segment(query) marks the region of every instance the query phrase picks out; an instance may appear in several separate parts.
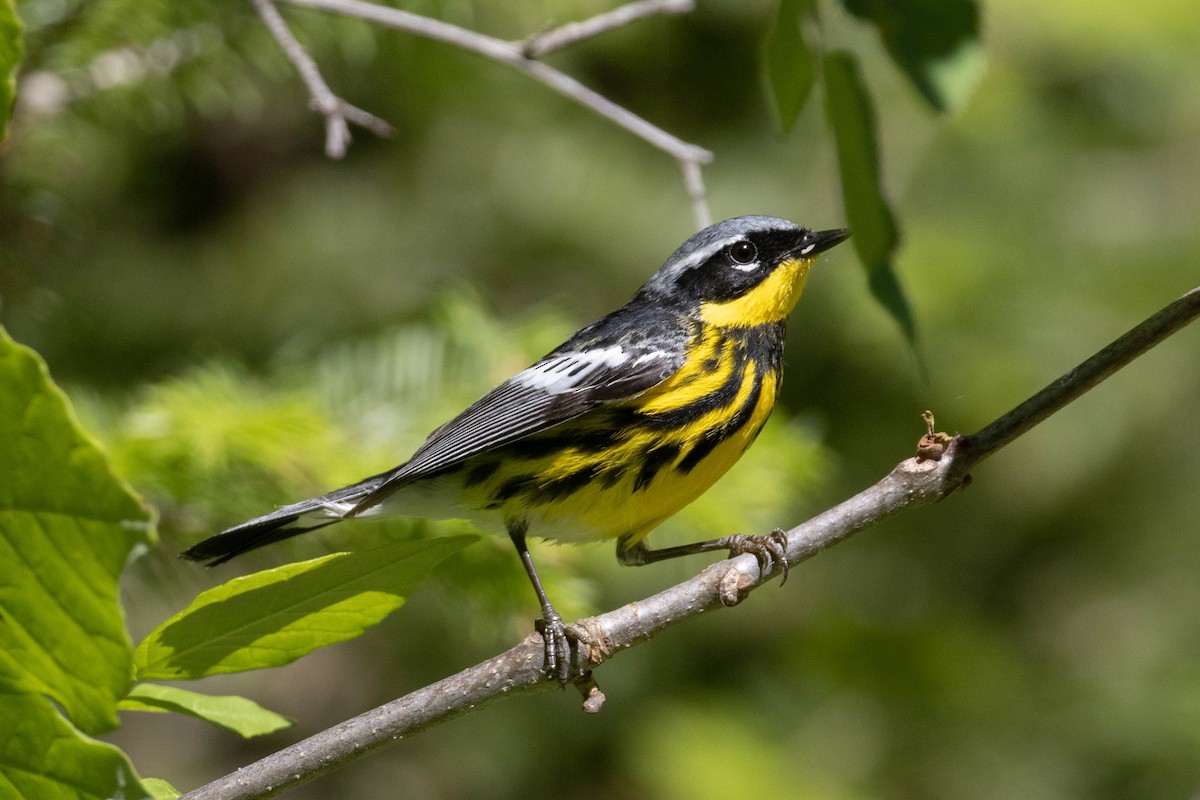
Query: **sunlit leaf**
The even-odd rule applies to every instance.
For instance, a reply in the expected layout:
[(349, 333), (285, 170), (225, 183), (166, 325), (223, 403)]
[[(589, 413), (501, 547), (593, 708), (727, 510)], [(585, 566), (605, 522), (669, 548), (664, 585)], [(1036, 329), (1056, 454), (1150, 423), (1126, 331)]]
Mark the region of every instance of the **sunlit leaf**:
[(913, 314), (892, 265), (892, 259), (899, 242), (898, 228), (882, 190), (873, 106), (855, 59), (851, 54), (839, 51), (829, 54), (824, 61), (826, 109), (834, 131), (847, 221), (853, 235), (851, 241), (868, 272), (869, 285), (873, 295), (899, 324), (910, 344), (915, 344), (916, 330)]
[(154, 800), (175, 800), (183, 795), (182, 793), (165, 780), (156, 778), (142, 778), (142, 785), (146, 790), (150, 792)]
[(158, 684), (140, 683), (132, 688), (127, 697), (120, 701), (119, 709), (158, 712), (173, 712), (195, 717), (246, 738), (272, 733), (293, 724), (288, 718), (269, 710), (246, 698), (231, 695), (217, 696), (199, 693), (176, 687)]
[(961, 105), (976, 85), (984, 67), (984, 53), (980, 39), (980, 16), (976, 0), (843, 0), (843, 4), (850, 13), (876, 26), (887, 50), (895, 62), (930, 104), (939, 111), (950, 111)]
[(200, 594), (187, 609), (166, 621), (141, 643), (134, 654), (137, 678), (189, 679), (287, 664), (317, 648), (354, 638), (401, 606), (415, 585), (439, 562), (477, 539), (473, 534), (412, 542), (402, 542), (356, 553), (341, 553), (263, 571), (235, 579)]
[(125, 755), (116, 747), (86, 737), (68, 723), (44, 697), (25, 693), (10, 693), (0, 685), (0, 796), (7, 798), (61, 798), (65, 800), (105, 800), (112, 798), (138, 800), (151, 797), (143, 788)]
[(780, 0), (775, 20), (766, 40), (764, 61), (767, 84), (779, 127), (785, 133), (793, 127), (814, 83), (816, 68), (816, 59), (806, 40), (802, 29), (805, 19), (814, 17), (816, 12), (813, 0)]
[[(58, 703), (77, 727), (92, 734), (116, 727), (115, 705), (128, 688), (131, 671), (131, 649), (118, 603), (118, 577), (135, 546), (150, 542), (149, 514), (130, 490), (113, 475), (103, 454), (77, 424), (65, 398), (50, 380), (40, 357), (12, 341), (0, 330), (0, 501), (0, 652), (10, 668), (0, 671), (0, 686), (48, 695)], [(8, 722), (0, 716), (0, 729)]]
[(22, 39), (23, 25), (16, 11), (14, 0), (0, 0), (0, 142), (5, 138), (8, 119), (11, 113), (16, 91), (16, 75), (17, 67), (23, 55), (23, 43)]

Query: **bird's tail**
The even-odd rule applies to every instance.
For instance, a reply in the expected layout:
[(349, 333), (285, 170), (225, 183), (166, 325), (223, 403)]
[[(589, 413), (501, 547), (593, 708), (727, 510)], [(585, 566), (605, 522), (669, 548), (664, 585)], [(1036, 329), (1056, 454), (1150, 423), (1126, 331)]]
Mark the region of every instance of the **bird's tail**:
[(357, 503), (376, 489), (384, 476), (380, 475), (326, 494), (280, 508), (273, 512), (238, 525), (207, 538), (181, 553), (180, 557), (196, 561), (206, 561), (208, 566), (215, 566), (251, 550), (336, 523), (348, 516)]

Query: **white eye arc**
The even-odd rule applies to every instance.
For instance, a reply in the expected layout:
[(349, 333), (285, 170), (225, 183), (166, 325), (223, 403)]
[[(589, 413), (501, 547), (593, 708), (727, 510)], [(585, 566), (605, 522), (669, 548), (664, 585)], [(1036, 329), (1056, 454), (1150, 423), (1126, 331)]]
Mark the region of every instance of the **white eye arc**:
[(816, 247), (816, 243), (812, 243), (805, 246), (799, 251), (799, 255), (803, 256), (807, 255)]
[(731, 245), (728, 252), (730, 259), (734, 262), (732, 266), (736, 269), (746, 272), (752, 271), (758, 267), (758, 251), (754, 243), (744, 240), (739, 240)]

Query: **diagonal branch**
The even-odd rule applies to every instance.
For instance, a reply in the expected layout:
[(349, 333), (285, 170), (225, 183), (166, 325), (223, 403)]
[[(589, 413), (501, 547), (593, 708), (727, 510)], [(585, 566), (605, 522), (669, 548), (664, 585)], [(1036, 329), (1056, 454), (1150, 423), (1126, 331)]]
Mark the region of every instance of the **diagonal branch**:
[[(1196, 287), (973, 436), (954, 436), (940, 459), (911, 458), (900, 463), (878, 483), (787, 532), (787, 559), (793, 564), (806, 560), (828, 547), (899, 512), (939, 501), (964, 484), (972, 467), (1180, 329), (1200, 315), (1200, 289)], [(517, 646), (482, 663), (363, 714), (291, 746), (185, 795), (184, 800), (245, 800), (268, 797), (308, 781), (396, 741), (506, 697), (547, 691), (559, 686), (543, 672), (544, 646), (534, 633)], [(573, 624), (585, 643), (576, 654), (577, 670), (591, 670), (623, 651), (686, 619), (736, 604), (779, 572), (760, 573), (755, 557), (744, 555), (710, 565), (696, 576), (651, 597)], [(597, 711), (604, 698), (587, 671), (575, 682), (585, 697), (584, 710)]]
[(394, 129), (387, 122), (346, 102), (334, 94), (323, 78), (315, 62), (288, 27), (272, 0), (249, 0), (271, 35), (279, 45), (300, 76), (309, 92), (313, 108), (325, 117), (326, 127), (326, 153), (329, 157), (337, 159), (344, 157), (351, 138), (348, 122), (352, 122), (365, 128), (382, 137), (392, 136)]
[(998, 449), (1027, 431), (1110, 376), (1115, 372), (1193, 320), (1200, 309), (1200, 286), (1188, 292), (1142, 323), (1134, 328), (1015, 408), (969, 438), (972, 451), (978, 454), (975, 461)]
[[(355, 17), (446, 44), (509, 66), (543, 84), (638, 137), (676, 159), (683, 170), (697, 225), (704, 228), (711, 218), (701, 176), (701, 166), (713, 160), (712, 152), (672, 135), (557, 69), (532, 58), (528, 52), (529, 40), (511, 42), (466, 29), (444, 21), (361, 0), (287, 0), (291, 4)], [(611, 19), (598, 25), (586, 21), (578, 24), (584, 27), (584, 34), (563, 34), (560, 39), (566, 43), (574, 35), (576, 41), (604, 30), (610, 30), (616, 25)], [(653, 10), (660, 13), (674, 9), (672, 3), (653, 3)], [(627, 15), (626, 22), (646, 16), (649, 10)], [(257, 3), (269, 3), (271, 0), (252, 0)]]
[(570, 23), (529, 37), (522, 43), (522, 52), (528, 58), (538, 58), (556, 50), (560, 50), (614, 29), (627, 25), (636, 20), (659, 14), (679, 14), (690, 13), (694, 8), (694, 0), (636, 0), (612, 10), (579, 22)]

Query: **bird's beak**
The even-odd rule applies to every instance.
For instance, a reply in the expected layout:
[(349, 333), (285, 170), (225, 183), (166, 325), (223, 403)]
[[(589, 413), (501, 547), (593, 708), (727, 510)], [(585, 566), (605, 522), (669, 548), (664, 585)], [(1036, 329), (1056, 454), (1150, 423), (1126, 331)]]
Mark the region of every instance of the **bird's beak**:
[(800, 258), (810, 258), (833, 247), (849, 238), (851, 232), (846, 229), (832, 229), (823, 231), (807, 232), (790, 254)]

